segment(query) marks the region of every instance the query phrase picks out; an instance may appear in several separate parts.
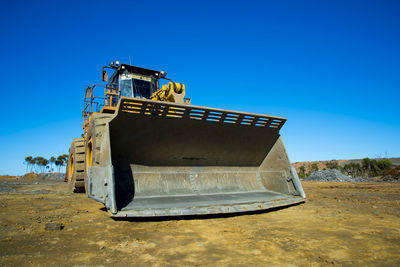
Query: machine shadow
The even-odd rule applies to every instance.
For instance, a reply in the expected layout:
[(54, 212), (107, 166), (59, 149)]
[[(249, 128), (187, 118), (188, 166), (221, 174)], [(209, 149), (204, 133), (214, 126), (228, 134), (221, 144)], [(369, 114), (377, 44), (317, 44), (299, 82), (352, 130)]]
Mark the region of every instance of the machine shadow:
[(117, 209), (119, 210), (125, 207), (131, 203), (134, 197), (135, 193), (135, 188), (133, 176), (131, 171), (130, 168), (129, 164), (125, 164), (127, 165), (116, 165), (115, 172), (115, 176), (119, 178), (115, 180), (116, 199)]

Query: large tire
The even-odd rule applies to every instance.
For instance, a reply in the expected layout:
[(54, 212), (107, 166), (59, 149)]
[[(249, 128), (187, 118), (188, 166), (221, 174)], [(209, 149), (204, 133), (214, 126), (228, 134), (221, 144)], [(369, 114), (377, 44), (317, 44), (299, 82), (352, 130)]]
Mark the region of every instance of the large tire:
[(92, 117), (88, 127), (87, 138), (85, 142), (85, 162), (84, 166), (85, 170), (85, 180), (84, 178), (85, 183), (85, 187), (86, 193), (88, 186), (88, 168), (91, 166), (101, 166), (101, 158), (100, 154), (102, 150), (102, 140), (106, 130), (106, 124), (115, 116), (112, 114), (96, 114), (92, 116)]
[(85, 193), (84, 181), (85, 177), (84, 171), (85, 172), (84, 162), (85, 158), (85, 143), (83, 138), (79, 138), (77, 139), (73, 139), (71, 145), (69, 152), (69, 155), (67, 167), (67, 180), (69, 187), (69, 192), (80, 193)]

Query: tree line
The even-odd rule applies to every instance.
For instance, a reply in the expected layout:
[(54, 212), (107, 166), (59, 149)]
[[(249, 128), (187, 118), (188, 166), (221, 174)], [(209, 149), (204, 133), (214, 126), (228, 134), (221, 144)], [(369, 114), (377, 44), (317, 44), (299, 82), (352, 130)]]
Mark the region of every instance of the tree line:
[[(353, 162), (348, 163), (343, 165), (344, 166), (339, 165), (337, 161), (333, 160), (325, 164), (326, 168), (324, 169), (336, 169), (340, 171), (344, 174), (349, 175), (353, 177), (372, 177), (376, 176), (383, 175), (389, 170), (393, 168), (392, 162), (388, 159), (371, 159), (367, 157), (362, 159), (361, 163)], [(312, 163), (307, 169), (305, 165), (300, 166), (299, 171), (299, 177), (302, 178), (308, 177), (312, 172), (319, 170), (317, 163)]]
[(26, 171), (27, 173), (30, 169), (30, 172), (54, 172), (56, 167), (59, 173), (63, 167), (67, 165), (68, 159), (68, 155), (64, 154), (62, 154), (57, 157), (57, 158), (53, 156), (48, 159), (39, 156), (35, 157), (29, 156), (25, 157), (24, 165), (25, 163), (26, 165)]

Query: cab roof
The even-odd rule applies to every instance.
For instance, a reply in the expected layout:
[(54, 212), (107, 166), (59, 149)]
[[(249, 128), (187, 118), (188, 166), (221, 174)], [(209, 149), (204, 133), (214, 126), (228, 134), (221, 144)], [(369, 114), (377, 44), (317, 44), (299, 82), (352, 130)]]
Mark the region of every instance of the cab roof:
[(156, 78), (160, 78), (161, 76), (160, 71), (153, 70), (135, 66), (130, 65), (126, 64), (122, 64), (118, 66), (119, 67), (115, 70), (119, 73), (121, 73), (125, 71), (126, 70), (131, 73), (140, 74), (149, 76), (153, 76)]

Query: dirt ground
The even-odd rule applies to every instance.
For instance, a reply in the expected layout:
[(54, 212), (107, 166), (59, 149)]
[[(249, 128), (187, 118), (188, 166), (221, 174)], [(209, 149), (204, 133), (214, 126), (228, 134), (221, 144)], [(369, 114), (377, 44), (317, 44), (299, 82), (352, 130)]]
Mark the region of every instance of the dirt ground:
[[(100, 204), (80, 194), (67, 194), (67, 186), (64, 182), (18, 181), (8, 178), (0, 180), (0, 266), (7, 266), (191, 266), (373, 266), (400, 266), (400, 184), (369, 183), (303, 182), (307, 197), (307, 203), (269, 212), (225, 217), (210, 217), (161, 221), (113, 220)], [(45, 224), (60, 222), (65, 226), (62, 230), (45, 230)]]

